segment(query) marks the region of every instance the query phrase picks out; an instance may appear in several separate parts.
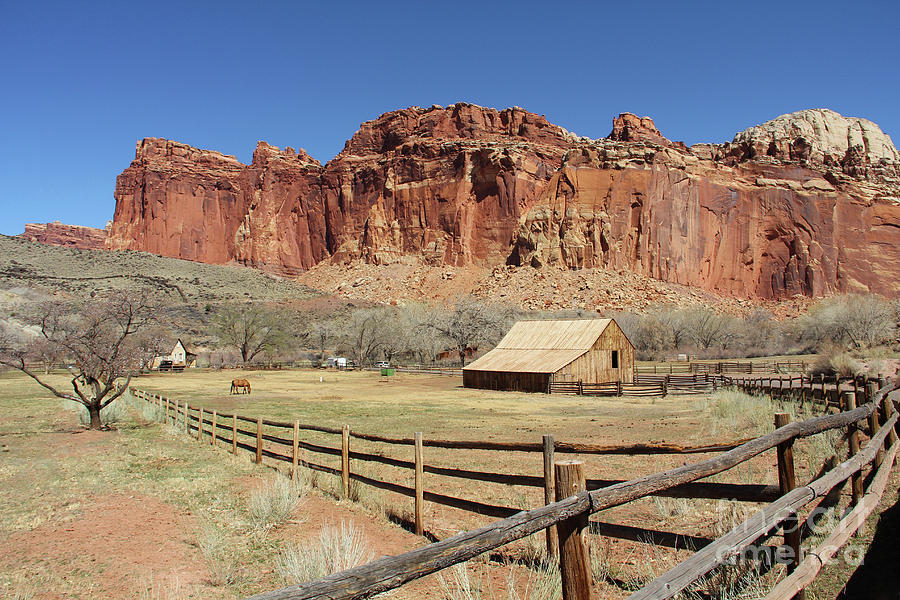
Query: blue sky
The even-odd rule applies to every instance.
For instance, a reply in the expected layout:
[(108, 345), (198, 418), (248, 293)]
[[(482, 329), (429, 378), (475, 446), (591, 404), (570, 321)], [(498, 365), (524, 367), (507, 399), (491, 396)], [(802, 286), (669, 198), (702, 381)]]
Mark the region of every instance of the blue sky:
[(896, 2), (574, 2), (301, 2), (16, 2), (0, 0), (0, 215), (0, 234), (20, 234), (26, 222), (60, 221), (102, 227), (113, 214), (115, 176), (130, 164), (137, 139), (163, 137), (249, 159), (258, 140), (304, 148), (323, 163), (334, 156), (362, 122), (396, 108), (467, 101), (498, 108), (519, 105), (584, 136), (607, 136), (613, 117), (624, 110), (653, 117), (665, 136), (690, 143), (727, 141), (739, 130), (797, 109), (824, 107), (873, 120), (900, 143), (900, 8)]

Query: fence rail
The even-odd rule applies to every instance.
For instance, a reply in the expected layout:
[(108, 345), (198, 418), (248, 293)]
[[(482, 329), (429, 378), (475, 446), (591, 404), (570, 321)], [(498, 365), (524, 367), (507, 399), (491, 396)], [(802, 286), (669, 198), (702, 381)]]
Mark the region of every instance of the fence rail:
[(670, 393), (681, 394), (697, 394), (708, 393), (717, 389), (722, 376), (712, 376), (707, 373), (699, 374), (695, 373), (682, 375), (657, 375), (635, 374), (634, 382), (615, 382), (591, 383), (580, 381), (551, 381), (548, 390), (551, 394), (555, 393), (572, 394), (588, 396), (625, 397), (664, 397)]
[[(855, 394), (846, 391), (848, 411), (781, 425), (771, 433), (749, 441), (715, 457), (667, 471), (595, 489), (583, 491), (532, 510), (518, 512), (496, 522), (397, 556), (390, 556), (310, 582), (253, 596), (251, 600), (310, 600), (316, 598), (339, 600), (363, 598), (399, 587), (405, 583), (475, 557), (503, 545), (557, 525), (560, 532), (560, 569), (563, 575), (563, 600), (589, 597), (590, 579), (583, 564), (585, 553), (578, 534), (588, 525), (587, 515), (721, 473), (770, 450), (777, 449), (780, 485), (780, 496), (744, 522), (634, 593), (629, 600), (662, 600), (673, 597), (751, 545), (776, 534), (780, 525), (796, 520), (799, 509), (850, 479), (855, 506), (850, 514), (860, 518), (870, 513), (880, 497), (897, 451), (897, 411), (886, 395), (897, 386), (891, 383), (877, 391), (870, 402), (856, 408)], [(848, 459), (805, 485), (795, 488), (792, 447), (795, 440), (838, 428), (847, 428), (850, 452)], [(769, 599), (786, 598), (812, 580), (820, 566), (801, 560), (799, 538), (789, 538), (785, 528), (785, 543), (798, 553), (791, 574), (770, 594)], [(848, 523), (845, 517), (828, 540), (846, 540), (863, 522)], [(868, 423), (870, 440), (859, 450), (860, 422)], [(871, 464), (873, 476), (866, 492), (862, 490), (862, 469)], [(775, 424), (786, 421), (787, 415), (778, 415)], [(558, 474), (564, 466), (562, 462), (556, 464)]]
[[(254, 453), (257, 464), (265, 458), (291, 464), (292, 477), (300, 466), (340, 476), (347, 494), (350, 480), (415, 498), (502, 520), (395, 557), (388, 557), (317, 581), (254, 596), (258, 600), (295, 600), (325, 597), (336, 599), (362, 598), (385, 591), (555, 525), (568, 524), (559, 531), (574, 531), (587, 527), (599, 534), (633, 540), (655, 539), (667, 544), (686, 539), (682, 534), (597, 522), (588, 522), (587, 515), (652, 495), (685, 498), (726, 498), (770, 504), (733, 531), (707, 545), (691, 557), (634, 594), (631, 599), (668, 599), (722, 564), (723, 559), (774, 533), (776, 527), (811, 501), (850, 479), (855, 508), (850, 513), (863, 517), (873, 511), (897, 452), (896, 411), (885, 395), (897, 386), (887, 385), (876, 391), (874, 381), (860, 388), (859, 382), (835, 382), (836, 402), (829, 402), (830, 385), (807, 378), (720, 378), (724, 382), (749, 390), (788, 394), (807, 393), (816, 402), (816, 389), (825, 405), (839, 407), (841, 412), (785, 425), (761, 438), (717, 445), (683, 446), (668, 444), (605, 445), (557, 442), (547, 435), (541, 443), (471, 441), (391, 437), (353, 432), (349, 427), (335, 428), (210, 411), (133, 388), (133, 397), (156, 406), (159, 419), (213, 444), (228, 443), (235, 454), (240, 449)], [(705, 482), (698, 480), (726, 471), (769, 450), (778, 449), (779, 474), (788, 473), (793, 481), (793, 459), (789, 450), (794, 440), (837, 428), (848, 428), (850, 458), (803, 487), (794, 488), (792, 481), (775, 486)], [(706, 460), (629, 481), (582, 479), (580, 492), (552, 503), (554, 479), (548, 476), (547, 465), (554, 465), (554, 453), (596, 454), (720, 453)], [(477, 481), (543, 488), (548, 505), (525, 511), (423, 489), (423, 477), (416, 477), (414, 488), (352, 472), (350, 460), (374, 462), (408, 470)], [(392, 445), (543, 453), (544, 476), (498, 473), (424, 464), (420, 450), (413, 461), (349, 448), (353, 438)], [(803, 588), (819, 570), (805, 562), (801, 570), (799, 554), (797, 566), (773, 600), (798, 587)], [(299, 439), (301, 430), (341, 436), (342, 444), (331, 446)], [(299, 456), (301, 451), (341, 457), (341, 469), (314, 463)], [(854, 525), (844, 519), (829, 539), (843, 540)], [(872, 464), (869, 488), (863, 491), (862, 468)], [(870, 441), (860, 451), (859, 432), (867, 428)], [(419, 502), (415, 510), (417, 531), (424, 531)], [(566, 551), (560, 550), (561, 568), (566, 569)], [(271, 432), (290, 429), (290, 437)], [(857, 408), (857, 399), (869, 400)]]
[[(458, 497), (425, 488), (421, 477), (417, 479), (418, 489), (352, 471), (356, 461), (385, 465), (407, 471), (465, 480), (532, 488), (544, 488), (545, 495), (552, 491), (552, 478), (547, 475), (555, 454), (608, 455), (644, 455), (718, 453), (733, 449), (748, 440), (698, 445), (684, 445), (667, 443), (597, 444), (557, 441), (550, 435), (540, 442), (507, 442), (476, 440), (419, 439), (420, 446), (458, 450), (477, 450), (506, 453), (513, 452), (542, 454), (544, 475), (501, 473), (424, 463), (420, 452), (411, 460), (373, 451), (365, 452), (352, 448), (351, 440), (356, 439), (397, 447), (416, 446), (416, 437), (394, 437), (358, 432), (347, 426), (340, 428), (212, 411), (132, 387), (132, 395), (139, 400), (155, 405), (162, 420), (201, 440), (229, 445), (233, 453), (243, 450), (251, 452), (259, 464), (265, 458), (291, 465), (292, 477), (299, 467), (337, 475), (345, 482), (353, 481), (413, 498), (419, 494), (425, 501), (489, 517), (507, 517), (520, 511), (516, 508)], [(768, 501), (776, 491), (769, 486), (750, 484), (708, 483), (688, 484), (660, 491), (659, 496), (679, 498), (702, 498), (711, 499), (734, 498), (748, 502)], [(302, 458), (301, 452), (341, 458), (341, 467), (337, 468)], [(317, 443), (299, 437), (304, 430), (334, 436), (335, 444)], [(588, 489), (596, 489), (624, 482), (612, 479), (587, 479)], [(425, 528), (420, 511), (415, 511), (417, 531)]]
[(727, 374), (732, 373), (747, 374), (772, 372), (777, 373), (805, 372), (808, 366), (805, 361), (771, 361), (767, 362), (737, 361), (685, 361), (681, 362), (655, 363), (651, 365), (636, 365), (635, 372), (642, 374), (673, 374), (696, 373)]

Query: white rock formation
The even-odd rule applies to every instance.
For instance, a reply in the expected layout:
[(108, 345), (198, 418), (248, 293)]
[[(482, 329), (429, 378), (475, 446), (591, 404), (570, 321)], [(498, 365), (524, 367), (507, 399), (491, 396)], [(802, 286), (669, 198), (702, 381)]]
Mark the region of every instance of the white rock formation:
[(775, 119), (740, 132), (735, 137), (732, 143), (752, 147), (758, 155), (769, 155), (792, 159), (807, 159), (815, 163), (842, 163), (852, 148), (866, 158), (869, 164), (877, 164), (882, 160), (893, 162), (900, 161), (900, 156), (890, 137), (875, 123), (863, 118), (845, 117), (830, 109), (810, 109), (780, 116)]

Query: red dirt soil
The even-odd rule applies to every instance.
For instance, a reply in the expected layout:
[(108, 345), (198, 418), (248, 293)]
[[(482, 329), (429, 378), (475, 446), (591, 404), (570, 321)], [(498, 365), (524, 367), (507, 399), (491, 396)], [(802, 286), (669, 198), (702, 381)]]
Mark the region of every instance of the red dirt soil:
[[(163, 573), (170, 577), (177, 577), (181, 584), (197, 583), (207, 576), (199, 550), (191, 544), (185, 532), (193, 528), (187, 517), (171, 506), (151, 497), (134, 494), (112, 494), (89, 499), (80, 518), (61, 524), (48, 523), (33, 530), (14, 533), (0, 542), (0, 569), (33, 565), (37, 568), (42, 563), (52, 561), (60, 574), (75, 570), (96, 571), (92, 591), (94, 598), (126, 598), (138, 595), (135, 587), (143, 578)], [(48, 590), (40, 590), (35, 597), (48, 600), (67, 597)]]

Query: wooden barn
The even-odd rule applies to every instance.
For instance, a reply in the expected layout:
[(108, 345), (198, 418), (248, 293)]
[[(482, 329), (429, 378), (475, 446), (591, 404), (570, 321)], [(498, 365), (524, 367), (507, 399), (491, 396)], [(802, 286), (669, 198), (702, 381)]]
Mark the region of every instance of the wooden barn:
[(495, 348), (463, 369), (464, 386), (471, 388), (536, 392), (548, 392), (550, 382), (571, 381), (589, 383), (600, 383), (617, 381), (632, 382), (634, 375), (634, 347), (614, 319), (594, 319), (586, 320), (518, 321)]

